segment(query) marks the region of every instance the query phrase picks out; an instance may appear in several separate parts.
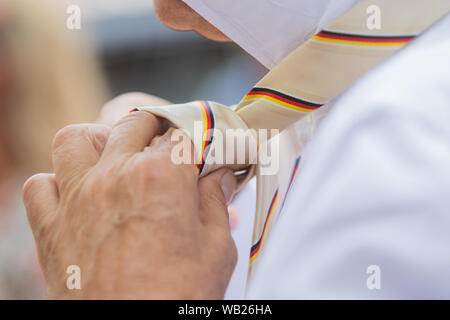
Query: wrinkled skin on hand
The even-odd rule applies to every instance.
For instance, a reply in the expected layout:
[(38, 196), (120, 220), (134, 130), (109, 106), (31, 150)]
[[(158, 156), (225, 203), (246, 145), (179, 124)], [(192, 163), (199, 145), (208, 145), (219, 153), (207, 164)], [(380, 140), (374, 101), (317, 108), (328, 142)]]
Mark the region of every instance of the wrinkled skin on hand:
[[(234, 175), (226, 169), (219, 170), (199, 180), (196, 165), (175, 165), (169, 156), (174, 143), (170, 141), (170, 132), (160, 136), (159, 121), (147, 112), (136, 112), (128, 115), (111, 127), (99, 124), (86, 124), (67, 126), (56, 135), (53, 145), (54, 174), (39, 174), (28, 179), (24, 186), (24, 201), (37, 246), (39, 259), (47, 282), (49, 298), (62, 299), (66, 298), (195, 299), (219, 299), (223, 297), (237, 259), (236, 249), (230, 233), (227, 210), (227, 206), (236, 186)], [(66, 285), (66, 268), (71, 265), (78, 265), (81, 270), (81, 290), (69, 290)]]

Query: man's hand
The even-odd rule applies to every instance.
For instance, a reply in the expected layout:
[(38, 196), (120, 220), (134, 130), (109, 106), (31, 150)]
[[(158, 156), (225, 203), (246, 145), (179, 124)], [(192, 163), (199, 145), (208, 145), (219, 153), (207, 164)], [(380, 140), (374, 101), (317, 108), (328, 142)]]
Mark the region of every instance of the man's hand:
[(139, 92), (130, 92), (128, 93), (122, 94), (116, 97), (104, 105), (101, 110), (98, 118), (96, 122), (107, 125), (112, 126), (123, 117), (128, 114), (130, 110), (136, 107), (149, 106), (164, 106), (172, 104), (164, 99), (151, 95)]
[[(237, 259), (236, 249), (231, 237), (226, 204), (232, 196), (236, 183), (233, 173), (223, 169), (199, 180), (196, 165), (175, 165), (171, 160), (171, 149), (173, 145), (168, 134), (158, 138), (159, 124), (155, 117), (145, 112), (136, 112), (128, 115), (111, 128), (101, 124), (85, 125), (72, 125), (61, 130), (55, 137), (53, 147), (53, 158), (55, 174), (42, 174), (31, 177), (24, 185), (24, 199), (30, 224), (37, 244), (39, 259), (46, 279), (49, 298), (105, 298), (218, 299), (223, 297)], [(69, 265), (78, 265), (81, 269), (81, 290), (69, 290), (66, 286), (66, 270)]]

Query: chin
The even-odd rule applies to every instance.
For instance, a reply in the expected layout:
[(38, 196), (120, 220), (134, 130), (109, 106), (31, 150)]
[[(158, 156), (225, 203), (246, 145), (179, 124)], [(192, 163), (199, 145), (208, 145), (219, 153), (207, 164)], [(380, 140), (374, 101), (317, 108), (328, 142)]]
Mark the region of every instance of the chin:
[(204, 37), (214, 41), (223, 42), (228, 42), (232, 41), (228, 37), (198, 14), (186, 4), (180, 0), (154, 0), (156, 15), (162, 23), (173, 30), (182, 31), (189, 31), (193, 30)]

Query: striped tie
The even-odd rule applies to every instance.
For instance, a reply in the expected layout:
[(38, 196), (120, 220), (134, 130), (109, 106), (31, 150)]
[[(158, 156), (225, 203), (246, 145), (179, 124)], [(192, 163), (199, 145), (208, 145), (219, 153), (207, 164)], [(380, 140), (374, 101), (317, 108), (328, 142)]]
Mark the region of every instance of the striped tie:
[[(226, 166), (240, 173), (240, 184), (244, 185), (252, 176), (257, 175), (257, 200), (249, 269), (249, 273), (256, 268), (272, 228), (280, 213), (298, 169), (302, 148), (292, 125), (297, 122), (308, 126), (311, 122), (308, 116), (340, 94), (362, 76), (401, 48), (450, 11), (450, 0), (371, 0), (361, 2), (326, 28), (313, 36), (301, 45), (265, 76), (242, 100), (236, 108), (229, 108), (214, 102), (200, 101), (165, 107), (143, 107), (138, 109), (148, 111), (167, 120), (173, 126), (184, 129), (191, 135), (198, 162), (201, 177), (221, 167)], [(256, 142), (259, 154), (271, 150), (271, 159), (278, 158), (278, 171), (271, 174), (264, 174), (264, 167), (249, 150), (245, 151), (245, 164), (225, 164), (208, 160), (222, 151), (226, 154), (231, 152), (218, 136), (227, 138), (226, 129), (244, 129), (277, 129), (281, 132), (276, 139), (269, 139), (275, 135), (269, 132), (267, 138), (256, 136), (256, 130), (251, 135)], [(381, 9), (381, 29), (369, 30), (367, 8), (374, 5)], [(201, 135), (196, 134), (196, 122), (201, 124)]]

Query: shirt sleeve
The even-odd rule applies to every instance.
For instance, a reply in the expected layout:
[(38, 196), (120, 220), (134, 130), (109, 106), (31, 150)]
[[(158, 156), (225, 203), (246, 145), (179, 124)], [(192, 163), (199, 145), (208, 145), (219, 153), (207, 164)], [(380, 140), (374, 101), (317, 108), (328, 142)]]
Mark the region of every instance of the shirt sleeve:
[(385, 299), (450, 298), (450, 257), (448, 253), (450, 242), (450, 66), (450, 41), (442, 36), (450, 32), (449, 16), (423, 36), (362, 79), (338, 100), (327, 117), (322, 123), (303, 156), (297, 178), (292, 188), (283, 213), (265, 247), (266, 252), (253, 276), (247, 297), (254, 299), (278, 298), (359, 299)]

